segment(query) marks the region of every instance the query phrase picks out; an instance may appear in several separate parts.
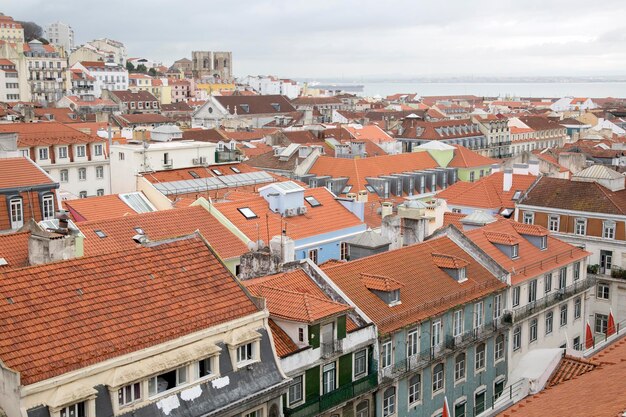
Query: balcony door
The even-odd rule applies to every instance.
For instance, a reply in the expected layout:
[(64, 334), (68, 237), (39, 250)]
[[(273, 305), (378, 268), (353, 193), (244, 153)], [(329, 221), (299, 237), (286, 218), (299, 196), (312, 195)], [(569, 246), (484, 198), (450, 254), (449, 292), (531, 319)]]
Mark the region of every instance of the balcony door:
[(605, 274), (611, 273), (610, 272), (612, 264), (612, 251), (601, 250), (600, 255), (600, 273)]

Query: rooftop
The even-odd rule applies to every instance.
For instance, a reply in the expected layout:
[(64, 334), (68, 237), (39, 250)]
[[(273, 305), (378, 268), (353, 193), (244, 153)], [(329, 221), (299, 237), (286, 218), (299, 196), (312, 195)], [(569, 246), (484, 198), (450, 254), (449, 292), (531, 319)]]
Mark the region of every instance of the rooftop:
[(96, 142), (104, 142), (106, 140), (95, 135), (90, 135), (79, 131), (69, 126), (56, 122), (39, 122), (37, 123), (20, 123), (0, 124), (0, 133), (18, 133), (18, 147), (47, 146), (69, 144), (82, 144)]

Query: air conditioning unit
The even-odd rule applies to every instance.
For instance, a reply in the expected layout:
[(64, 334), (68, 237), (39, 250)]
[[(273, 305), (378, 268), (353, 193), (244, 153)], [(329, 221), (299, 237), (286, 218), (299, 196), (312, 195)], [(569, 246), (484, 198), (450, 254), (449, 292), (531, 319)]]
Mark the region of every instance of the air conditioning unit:
[(200, 157), (199, 160), (200, 160), (200, 164), (206, 164), (207, 162), (207, 161), (206, 157)]
[(298, 209), (296, 208), (289, 208), (285, 210), (285, 216), (288, 217), (292, 217), (297, 215), (298, 213)]
[(200, 165), (200, 158), (193, 158), (192, 160), (192, 164), (195, 165)]
[(297, 211), (299, 215), (303, 215), (307, 213), (307, 208), (306, 206), (302, 206), (297, 208)]

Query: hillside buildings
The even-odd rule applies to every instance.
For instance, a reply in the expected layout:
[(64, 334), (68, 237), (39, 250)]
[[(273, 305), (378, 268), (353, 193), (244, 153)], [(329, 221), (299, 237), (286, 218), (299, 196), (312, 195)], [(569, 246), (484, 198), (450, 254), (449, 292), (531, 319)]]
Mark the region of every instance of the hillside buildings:
[(61, 22), (56, 22), (48, 25), (45, 30), (44, 34), (45, 38), (51, 43), (63, 47), (66, 52), (69, 53), (74, 49), (74, 32), (72, 28), (68, 24)]
[(192, 51), (192, 62), (191, 69), (193, 78), (204, 78), (211, 77), (226, 81), (231, 80), (233, 76), (232, 63), (232, 52), (197, 51)]

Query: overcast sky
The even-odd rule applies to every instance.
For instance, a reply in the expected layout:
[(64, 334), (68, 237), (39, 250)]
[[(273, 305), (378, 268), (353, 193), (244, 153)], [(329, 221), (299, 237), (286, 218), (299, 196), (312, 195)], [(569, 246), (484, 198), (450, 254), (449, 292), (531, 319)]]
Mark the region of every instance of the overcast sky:
[(414, 0), (249, 0), (111, 0), (95, 2), (90, 0), (5, 0), (1, 11), (17, 20), (31, 20), (42, 26), (57, 20), (70, 24), (74, 28), (78, 44), (102, 36), (125, 42), (130, 57), (140, 56), (160, 61), (169, 66), (176, 59), (190, 56), (192, 50), (224, 50), (233, 52), (235, 75), (272, 74), (284, 77), (342, 77), (355, 79), (371, 76), (400, 77), (454, 75), (496, 76), (519, 75), (626, 75), (626, 1), (622, 0), (524, 0), (442, 0), (436, 1)]

